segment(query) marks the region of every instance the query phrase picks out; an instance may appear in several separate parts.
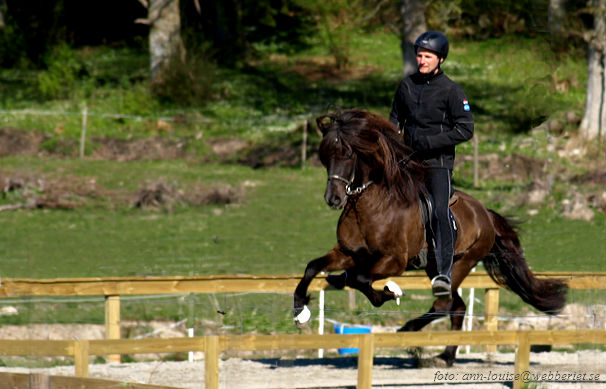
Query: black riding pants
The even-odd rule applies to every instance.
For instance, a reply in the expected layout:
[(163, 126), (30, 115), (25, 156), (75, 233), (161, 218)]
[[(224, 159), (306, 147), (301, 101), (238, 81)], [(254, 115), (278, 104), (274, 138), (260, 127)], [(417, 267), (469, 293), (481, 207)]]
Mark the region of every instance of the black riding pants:
[(451, 279), (454, 247), (452, 225), (451, 225), (449, 213), (449, 202), (452, 192), (451, 177), (452, 179), (452, 170), (445, 168), (428, 168), (425, 184), (427, 189), (433, 200), (433, 208), (431, 218), (431, 224), (434, 236), (434, 245), (438, 274), (447, 276)]

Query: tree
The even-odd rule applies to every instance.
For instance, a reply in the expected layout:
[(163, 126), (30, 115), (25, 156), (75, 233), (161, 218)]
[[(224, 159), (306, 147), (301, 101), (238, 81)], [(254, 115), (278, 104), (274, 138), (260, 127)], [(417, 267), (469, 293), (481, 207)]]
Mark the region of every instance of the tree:
[(417, 69), (416, 60), (416, 54), (413, 47), (415, 39), (426, 30), (425, 11), (425, 6), (421, 0), (402, 0), (400, 10), (402, 21), (401, 44), (403, 63), (403, 70), (404, 76), (414, 73)]
[(565, 0), (549, 0), (548, 13), (548, 26), (552, 47), (557, 50), (560, 49), (566, 45), (565, 30), (566, 11), (565, 6)]
[(588, 76), (585, 113), (580, 126), (580, 133), (583, 138), (587, 140), (596, 139), (605, 136), (604, 131), (606, 128), (606, 74), (605, 70), (606, 60), (606, 0), (590, 0), (590, 8), (593, 14), (593, 30), (589, 32), (588, 41)]
[(140, 0), (140, 2), (148, 7), (148, 19), (136, 21), (150, 26), (149, 38), (150, 68), (151, 79), (152, 83), (162, 82), (165, 74), (170, 68), (170, 61), (177, 58), (185, 61), (185, 51), (181, 36), (181, 22), (179, 0), (150, 0), (148, 4), (146, 0)]
[(5, 26), (4, 17), (5, 9), (5, 5), (3, 0), (0, 0), (0, 29), (3, 29)]

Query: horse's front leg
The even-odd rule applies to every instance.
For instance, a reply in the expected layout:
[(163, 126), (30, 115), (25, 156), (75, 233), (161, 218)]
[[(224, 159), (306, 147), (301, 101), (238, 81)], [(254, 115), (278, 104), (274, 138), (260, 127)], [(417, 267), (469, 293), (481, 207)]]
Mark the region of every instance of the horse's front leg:
[(310, 298), (307, 293), (309, 285), (315, 276), (322, 271), (334, 271), (346, 269), (353, 266), (354, 263), (351, 257), (343, 253), (336, 247), (325, 255), (309, 262), (302, 278), (296, 288), (294, 294), (294, 320), (297, 326), (301, 327), (305, 326), (311, 317), (311, 314), (307, 306), (309, 302)]
[(375, 281), (399, 275), (404, 271), (406, 262), (399, 259), (393, 256), (383, 256), (380, 260), (376, 261), (369, 269), (362, 266), (357, 266), (347, 271), (346, 285), (356, 289), (363, 293), (375, 307), (380, 307), (387, 301), (396, 299), (399, 305), (399, 299), (404, 293), (398, 285), (391, 281), (381, 290), (374, 289), (372, 285)]

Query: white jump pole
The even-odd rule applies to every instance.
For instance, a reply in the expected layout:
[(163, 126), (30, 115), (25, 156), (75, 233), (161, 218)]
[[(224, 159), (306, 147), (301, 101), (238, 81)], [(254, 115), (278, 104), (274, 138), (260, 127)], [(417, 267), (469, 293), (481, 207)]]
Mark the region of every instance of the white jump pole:
[[(188, 361), (191, 362), (189, 363), (194, 362), (194, 353), (193, 351), (189, 351), (188, 354)], [(189, 339), (194, 337), (194, 328), (188, 328), (187, 330)]]
[[(324, 315), (325, 311), (324, 307), (325, 303), (325, 292), (322, 288), (319, 293), (319, 321), (318, 334), (323, 335), (324, 333)], [(323, 358), (323, 354), (324, 350), (322, 349), (318, 349), (318, 356), (319, 358)]]
[[(464, 320), (464, 328), (467, 332), (472, 330), (473, 318), (474, 305), (475, 297), (475, 288), (471, 288), (470, 290), (468, 306)], [(469, 354), (470, 352), (470, 345), (466, 345), (466, 353)], [(472, 270), (472, 273), (476, 271), (475, 266)]]

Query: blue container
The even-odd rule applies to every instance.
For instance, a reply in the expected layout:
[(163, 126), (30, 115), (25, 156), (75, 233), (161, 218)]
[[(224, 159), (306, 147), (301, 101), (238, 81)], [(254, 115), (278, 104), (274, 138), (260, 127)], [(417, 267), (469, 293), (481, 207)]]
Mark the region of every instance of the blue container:
[[(371, 333), (371, 326), (357, 326), (335, 323), (334, 326), (335, 333), (340, 334), (362, 334)], [(340, 348), (337, 352), (341, 355), (350, 354), (359, 352), (359, 348)]]

